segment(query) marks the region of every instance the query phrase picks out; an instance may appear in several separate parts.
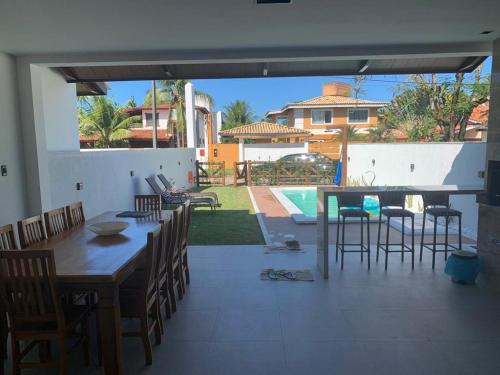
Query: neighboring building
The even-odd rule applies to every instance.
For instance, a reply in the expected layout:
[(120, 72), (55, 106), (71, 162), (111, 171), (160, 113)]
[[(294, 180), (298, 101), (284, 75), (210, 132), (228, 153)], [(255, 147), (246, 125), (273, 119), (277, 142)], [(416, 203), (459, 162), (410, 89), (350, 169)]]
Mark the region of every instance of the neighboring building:
[[(152, 147), (153, 135), (153, 112), (151, 107), (141, 106), (137, 107), (132, 107), (125, 110), (130, 116), (140, 115), (142, 118), (142, 122), (129, 129), (127, 136), (122, 140), (131, 148), (148, 148)], [(156, 108), (157, 128), (157, 148), (166, 148), (175, 147), (177, 143), (176, 121), (171, 122), (170, 118), (176, 118), (175, 113), (175, 105), (169, 104), (158, 104)], [(197, 143), (196, 147), (205, 147), (206, 143), (205, 139), (207, 119), (210, 113), (210, 107), (204, 103), (195, 107), (195, 123), (197, 138)], [(80, 135), (80, 144), (81, 148), (94, 148), (99, 136), (88, 136)], [(171, 117), (171, 110), (173, 112)]]
[(467, 141), (486, 141), (487, 129), (489, 113), (489, 100), (474, 109), (471, 115), (468, 123), (466, 129), (464, 140)]
[(277, 142), (286, 143), (298, 143), (300, 139), (307, 139), (310, 135), (309, 131), (287, 127), (275, 123), (263, 122), (255, 122), (255, 123), (243, 125), (222, 131), (219, 134), (223, 137), (238, 139), (240, 141), (251, 140), (255, 143), (279, 143)]
[(314, 98), (298, 102), (287, 103), (282, 109), (269, 111), (266, 115), (273, 122), (283, 125), (309, 131), (312, 134), (310, 138), (311, 143), (315, 142), (336, 141), (341, 128), (349, 125), (359, 129), (359, 135), (366, 134), (368, 129), (372, 128), (377, 126), (378, 116), (378, 110), (388, 104), (387, 102), (377, 102), (361, 99), (351, 97), (351, 88), (349, 84), (337, 82), (323, 83), (322, 95)]

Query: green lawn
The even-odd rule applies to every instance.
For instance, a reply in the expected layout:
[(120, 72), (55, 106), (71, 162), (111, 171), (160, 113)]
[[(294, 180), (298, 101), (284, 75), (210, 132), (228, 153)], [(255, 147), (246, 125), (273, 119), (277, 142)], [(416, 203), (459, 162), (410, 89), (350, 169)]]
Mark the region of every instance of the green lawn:
[(216, 192), (219, 196), (219, 200), (222, 206), (217, 208), (215, 215), (212, 215), (209, 208), (201, 207), (195, 208), (191, 215), (191, 221), (189, 233), (189, 245), (221, 245), (244, 244), (264, 244), (264, 242), (258, 222), (246, 187), (211, 187), (205, 188), (192, 189), (198, 191), (204, 190)]

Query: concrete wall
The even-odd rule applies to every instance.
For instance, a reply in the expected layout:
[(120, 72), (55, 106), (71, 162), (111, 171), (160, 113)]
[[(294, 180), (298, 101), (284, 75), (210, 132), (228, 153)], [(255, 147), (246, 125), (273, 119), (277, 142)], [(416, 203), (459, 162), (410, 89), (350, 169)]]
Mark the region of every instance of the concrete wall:
[[(484, 180), (478, 176), (478, 172), (485, 169), (486, 143), (401, 143), (399, 144), (350, 144), (348, 148), (348, 178), (362, 182), (362, 176), (366, 183), (373, 183), (373, 185), (432, 185), (463, 184), (470, 185), (483, 184)], [(463, 196), (461, 197), (452, 197), (451, 202), (453, 207), (463, 211), (463, 226), (477, 233), (478, 209), (474, 196)], [(411, 164), (414, 164), (414, 171), (411, 170)]]
[[(151, 190), (144, 178), (161, 173), (174, 180), (174, 185), (179, 188), (187, 188), (192, 186), (188, 180), (188, 174), (191, 170), (194, 176), (195, 149), (159, 149), (157, 150), (115, 150), (68, 152), (49, 152), (49, 165), (52, 208), (63, 206), (76, 201), (83, 201), (86, 217), (91, 217), (105, 211), (114, 210), (125, 210), (133, 208), (133, 198), (135, 194), (152, 194)], [(83, 182), (84, 190), (76, 191), (76, 182)], [(132, 170), (134, 175), (129, 175)]]
[[(157, 119), (158, 128), (165, 129), (169, 128), (168, 127), (170, 114), (171, 109), (157, 109), (156, 113), (158, 114)], [(152, 116), (153, 111), (151, 110), (143, 110), (142, 113), (142, 124), (144, 128), (153, 128), (153, 121), (151, 120), (146, 120), (146, 114), (151, 114)]]
[(272, 144), (244, 144), (244, 160), (261, 161), (274, 161), (288, 154), (301, 153), (307, 152), (306, 148), (304, 143), (276, 143)]
[(64, 78), (57, 72), (49, 68), (40, 67), (41, 87), (41, 96), (40, 100), (42, 113), (35, 114), (40, 118), (43, 118), (45, 131), (47, 150), (52, 151), (75, 151), (80, 149), (78, 126), (76, 89), (76, 84), (68, 84)]
[(0, 176), (0, 226), (15, 222), (23, 217), (26, 213), (25, 190), (26, 185), (23, 150), (21, 138), (22, 133), (20, 124), (18, 98), (16, 63), (15, 58), (6, 54), (0, 53), (0, 165), (6, 165), (8, 172), (7, 176)]

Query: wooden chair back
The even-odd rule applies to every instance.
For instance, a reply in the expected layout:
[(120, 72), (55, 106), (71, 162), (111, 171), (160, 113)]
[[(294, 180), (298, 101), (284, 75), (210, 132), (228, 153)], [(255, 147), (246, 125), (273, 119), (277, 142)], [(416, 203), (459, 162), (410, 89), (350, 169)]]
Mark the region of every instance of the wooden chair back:
[(12, 332), (15, 336), (17, 330), (26, 330), (33, 331), (43, 327), (49, 327), (48, 324), (52, 324), (52, 330), (56, 331), (64, 327), (64, 316), (57, 288), (55, 263), (52, 250), (9, 250), (0, 252), (0, 292), (2, 303), (8, 314)]
[(38, 215), (28, 218), (24, 219), (18, 222), (18, 232), (20, 243), (21, 248), (23, 249), (33, 244), (41, 241), (47, 239), (47, 236), (43, 220), (42, 215)]
[(46, 231), (49, 238), (57, 235), (69, 229), (69, 226), (65, 208), (62, 207), (57, 209), (52, 210), (44, 214)]
[(181, 248), (182, 242), (182, 237), (183, 233), (182, 232), (184, 225), (184, 213), (183, 206), (179, 205), (174, 211), (173, 209), (172, 217), (173, 221), (172, 228), (172, 238), (168, 256), (173, 264), (173, 262), (180, 257)]
[(66, 206), (66, 214), (70, 228), (77, 226), (85, 222), (85, 215), (84, 215), (82, 202), (77, 202)]
[(183, 209), (183, 213), (184, 217), (182, 232), (182, 239), (181, 248), (183, 249), (187, 247), (188, 237), (189, 228), (190, 224), (191, 206), (191, 203), (189, 199), (182, 205)]
[(0, 250), (11, 250), (18, 249), (17, 241), (16, 240), (13, 225), (9, 224), (4, 226), (0, 227)]
[(159, 221), (162, 227), (162, 231), (160, 251), (158, 255), (157, 273), (158, 277), (162, 277), (167, 270), (167, 259), (171, 245), (172, 237), (173, 221), (172, 217), (168, 219), (163, 219)]
[(156, 275), (158, 259), (158, 255), (161, 250), (160, 248), (161, 244), (162, 229), (160, 225), (156, 230), (148, 233), (147, 244), (147, 248), (145, 260), (145, 276), (144, 281), (145, 285), (143, 290), (148, 291), (155, 290), (156, 286)]
[(135, 210), (138, 211), (160, 211), (161, 209), (161, 196), (159, 195), (135, 195)]

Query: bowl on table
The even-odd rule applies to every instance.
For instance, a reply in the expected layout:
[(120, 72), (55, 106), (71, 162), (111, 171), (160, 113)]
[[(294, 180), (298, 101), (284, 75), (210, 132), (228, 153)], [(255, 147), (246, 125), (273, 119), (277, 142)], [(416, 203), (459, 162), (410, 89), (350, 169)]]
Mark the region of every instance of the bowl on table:
[(86, 226), (89, 230), (101, 236), (109, 236), (118, 234), (130, 226), (127, 222), (119, 221), (113, 221), (111, 222), (104, 222), (96, 223)]

